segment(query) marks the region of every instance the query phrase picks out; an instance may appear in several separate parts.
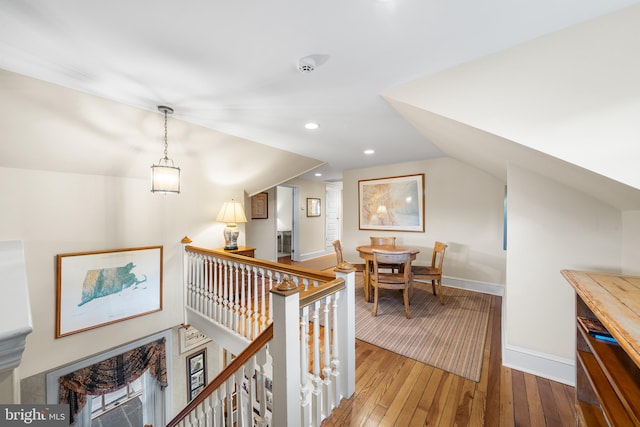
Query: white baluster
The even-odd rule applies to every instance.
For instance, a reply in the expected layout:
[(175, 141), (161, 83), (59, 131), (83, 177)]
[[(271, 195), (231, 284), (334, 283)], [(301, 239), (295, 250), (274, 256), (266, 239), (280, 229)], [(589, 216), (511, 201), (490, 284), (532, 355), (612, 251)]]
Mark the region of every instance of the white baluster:
[(331, 327), (330, 318), (330, 314), (332, 299), (332, 295), (328, 295), (324, 300), (324, 308), (323, 312), (324, 316), (323, 355), (323, 401), (324, 405), (323, 412), (324, 417), (328, 416), (331, 412), (334, 404), (331, 387), (331, 383), (332, 379), (331, 374), (331, 338), (330, 333)]
[(261, 280), (261, 276), (264, 276), (264, 271), (259, 276), (259, 271), (256, 267), (254, 270), (254, 293), (253, 316), (253, 333), (251, 337), (252, 340), (258, 336), (259, 332), (259, 297), (260, 299), (259, 290), (259, 281)]
[(332, 316), (331, 327), (332, 338), (331, 343), (331, 377), (332, 389), (331, 394), (332, 404), (334, 408), (338, 406), (343, 392), (340, 388), (340, 368), (339, 345), (339, 339), (340, 329), (338, 326), (338, 311), (340, 307), (340, 296), (345, 290), (334, 294), (333, 301), (331, 307)]
[(233, 300), (234, 302), (234, 319), (233, 330), (238, 333), (240, 332), (240, 325), (239, 327), (240, 319), (240, 295), (239, 288), (240, 274), (241, 264), (235, 264), (234, 294)]
[(301, 392), (300, 398), (301, 402), (301, 426), (310, 426), (311, 396), (311, 388), (309, 380), (309, 334), (309, 308), (307, 306), (302, 308), (300, 319), (300, 334), (301, 338), (300, 343), (300, 355), (301, 359), (300, 366)]
[(247, 337), (246, 330), (246, 314), (247, 310), (246, 303), (246, 285), (247, 287), (246, 279), (248, 276), (248, 266), (243, 264), (241, 272), (240, 297), (240, 323), (238, 332), (242, 336)]
[(320, 377), (320, 362), (321, 358), (320, 349), (320, 326), (319, 321), (320, 301), (316, 301), (314, 304), (312, 317), (313, 327), (313, 381), (313, 391), (312, 395), (313, 399), (312, 408), (312, 426), (319, 427), (322, 419), (322, 381)]

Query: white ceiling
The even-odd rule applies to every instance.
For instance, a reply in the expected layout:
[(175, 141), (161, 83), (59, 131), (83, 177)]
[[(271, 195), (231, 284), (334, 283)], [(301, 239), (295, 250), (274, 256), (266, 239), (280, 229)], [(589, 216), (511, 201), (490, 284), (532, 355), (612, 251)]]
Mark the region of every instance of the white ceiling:
[[(481, 2), (466, 0), (330, 0), (311, 2), (306, 0), (236, 1), (200, 0), (181, 1), (147, 0), (98, 2), (85, 0), (58, 0), (50, 3), (40, 0), (0, 0), (0, 68), (12, 71), (154, 112), (161, 103), (175, 108), (175, 118), (325, 162), (322, 179), (340, 179), (342, 170), (442, 156), (442, 152), (379, 95), (388, 89), (462, 64), (639, 2), (630, 0), (541, 0), (537, 1), (489, 0)], [(306, 75), (297, 70), (298, 59), (312, 56), (317, 68)], [(310, 120), (321, 124), (317, 131), (308, 131), (302, 126)], [(376, 149), (375, 156), (364, 156), (363, 149)]]

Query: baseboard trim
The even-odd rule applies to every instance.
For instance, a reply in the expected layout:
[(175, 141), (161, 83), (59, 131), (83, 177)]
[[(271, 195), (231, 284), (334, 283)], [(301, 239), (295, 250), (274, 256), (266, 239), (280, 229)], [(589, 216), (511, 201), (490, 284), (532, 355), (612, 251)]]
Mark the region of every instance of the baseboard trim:
[(334, 253), (334, 251), (318, 251), (304, 254), (300, 254), (300, 258), (296, 261), (304, 261), (312, 259), (329, 255)]
[(445, 286), (467, 290), (489, 294), (504, 297), (504, 285), (492, 283), (475, 281), (466, 279), (451, 277), (447, 276), (443, 276), (442, 283)]
[(575, 361), (511, 345), (505, 345), (503, 351), (503, 358), (502, 362), (504, 366), (562, 383), (575, 387), (575, 380), (576, 370)]

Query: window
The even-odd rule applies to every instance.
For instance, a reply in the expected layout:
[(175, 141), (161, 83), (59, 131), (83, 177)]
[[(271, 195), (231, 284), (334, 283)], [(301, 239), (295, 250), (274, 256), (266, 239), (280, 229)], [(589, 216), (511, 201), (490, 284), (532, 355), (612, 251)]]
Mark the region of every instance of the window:
[[(100, 427), (115, 426), (119, 427), (128, 425), (141, 426), (145, 424), (164, 425), (167, 418), (171, 413), (171, 408), (166, 405), (165, 397), (171, 396), (170, 386), (165, 388), (165, 384), (172, 384), (169, 377), (164, 385), (152, 375), (152, 368), (150, 368), (128, 385), (103, 396), (93, 395), (88, 397), (73, 425), (79, 427), (95, 426)], [(46, 376), (46, 403), (58, 403), (60, 394), (60, 382), (61, 378), (83, 368), (87, 368), (111, 358), (147, 345), (162, 338), (166, 340), (166, 359), (171, 361), (171, 330), (167, 330), (108, 351), (102, 354), (79, 361), (50, 372)], [(135, 420), (131, 424), (127, 423), (123, 417), (118, 417), (126, 410), (130, 420)], [(167, 375), (171, 374), (168, 369)]]
[(143, 425), (143, 383), (142, 376), (132, 383), (116, 391), (100, 396), (93, 396), (91, 399), (91, 415), (92, 425), (101, 426), (124, 426), (128, 425), (139, 426)]

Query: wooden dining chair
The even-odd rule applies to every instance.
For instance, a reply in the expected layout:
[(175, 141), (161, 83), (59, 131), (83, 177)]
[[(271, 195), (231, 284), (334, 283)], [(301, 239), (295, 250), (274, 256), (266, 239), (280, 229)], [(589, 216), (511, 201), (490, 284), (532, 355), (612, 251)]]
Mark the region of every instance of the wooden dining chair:
[[(344, 256), (343, 255), (343, 251), (340, 240), (335, 240), (332, 244), (334, 248), (336, 254), (336, 258), (337, 266), (340, 266), (341, 264), (345, 264)], [(363, 271), (365, 267), (363, 263), (354, 263), (346, 262), (354, 267), (358, 271)]]
[[(371, 236), (370, 239), (370, 246), (374, 247), (379, 246), (391, 246), (396, 247), (396, 237), (379, 237)], [(380, 265), (380, 268), (390, 269), (392, 273), (397, 271), (398, 266), (393, 264), (388, 264), (384, 265)]]
[(433, 294), (436, 295), (436, 284), (438, 289), (437, 293), (439, 297), (440, 304), (444, 306), (444, 303), (441, 283), (442, 281), (442, 269), (445, 253), (448, 246), (440, 241), (435, 241), (432, 257), (431, 266), (412, 265), (413, 280), (419, 282), (427, 283), (430, 281), (432, 285)]
[[(379, 290), (383, 289), (402, 290), (406, 319), (410, 318), (409, 307), (412, 283), (411, 278), (411, 251), (393, 252), (373, 249), (373, 270), (371, 278), (371, 282), (374, 292), (374, 305), (372, 315), (377, 317)], [(380, 266), (389, 264), (398, 265), (402, 265), (401, 271), (397, 272), (384, 272), (380, 270)]]
[(377, 237), (374, 236), (370, 237), (370, 245), (373, 246), (395, 246), (396, 244), (396, 237)]

